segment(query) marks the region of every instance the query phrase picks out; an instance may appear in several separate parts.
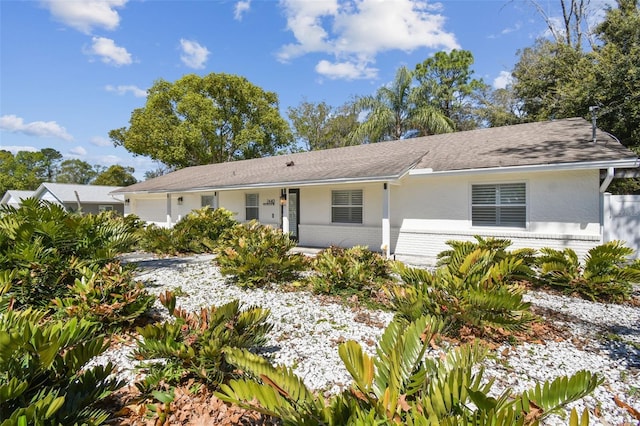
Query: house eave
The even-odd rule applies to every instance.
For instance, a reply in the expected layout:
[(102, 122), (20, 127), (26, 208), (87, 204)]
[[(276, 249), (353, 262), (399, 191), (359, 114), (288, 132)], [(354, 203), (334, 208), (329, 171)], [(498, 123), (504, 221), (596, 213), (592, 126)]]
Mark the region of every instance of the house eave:
[(409, 176), (451, 175), (468, 175), (472, 174), (479, 175), (483, 175), (505, 173), (515, 173), (574, 170), (605, 169), (612, 167), (615, 168), (636, 168), (640, 167), (640, 159), (635, 158), (633, 159), (627, 159), (603, 161), (580, 162), (530, 165), (520, 166), (513, 166), (456, 170), (435, 171), (429, 168), (415, 169), (409, 171)]
[(193, 193), (209, 191), (247, 190), (254, 189), (287, 188), (315, 186), (334, 184), (336, 185), (366, 183), (374, 183), (393, 182), (397, 180), (402, 176), (395, 175), (387, 176), (355, 178), (344, 178), (316, 180), (296, 181), (276, 182), (236, 185), (229, 185), (187, 188), (150, 190), (136, 191), (123, 191), (115, 193), (117, 194), (140, 194)]

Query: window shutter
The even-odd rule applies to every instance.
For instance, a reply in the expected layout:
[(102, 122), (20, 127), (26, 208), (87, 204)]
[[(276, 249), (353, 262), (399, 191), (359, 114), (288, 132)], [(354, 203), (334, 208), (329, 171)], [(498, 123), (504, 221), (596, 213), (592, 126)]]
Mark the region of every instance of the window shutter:
[(334, 190), (332, 193), (332, 223), (348, 223), (359, 224), (363, 223), (363, 190)]
[(516, 227), (522, 228), (526, 227), (526, 187), (525, 183), (512, 183), (508, 184), (481, 184), (472, 186), (472, 226), (493, 226)]

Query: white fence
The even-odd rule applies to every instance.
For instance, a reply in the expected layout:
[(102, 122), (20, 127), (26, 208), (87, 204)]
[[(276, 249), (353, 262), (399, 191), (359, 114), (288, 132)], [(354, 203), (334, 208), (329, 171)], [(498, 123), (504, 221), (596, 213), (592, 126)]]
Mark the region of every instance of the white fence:
[(613, 195), (605, 193), (604, 196), (603, 210), (604, 214), (604, 231), (603, 238), (605, 242), (616, 240), (621, 240), (625, 241), (627, 246), (635, 249), (635, 258), (640, 258), (640, 195)]

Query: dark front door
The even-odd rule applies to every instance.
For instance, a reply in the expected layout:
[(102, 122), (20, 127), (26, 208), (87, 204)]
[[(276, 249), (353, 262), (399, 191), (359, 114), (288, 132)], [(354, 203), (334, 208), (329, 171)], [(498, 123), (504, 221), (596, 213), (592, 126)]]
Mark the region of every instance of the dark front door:
[(300, 202), (299, 189), (289, 189), (288, 209), (289, 227), (290, 235), (294, 240), (298, 241), (299, 237), (299, 226), (300, 222), (299, 218)]

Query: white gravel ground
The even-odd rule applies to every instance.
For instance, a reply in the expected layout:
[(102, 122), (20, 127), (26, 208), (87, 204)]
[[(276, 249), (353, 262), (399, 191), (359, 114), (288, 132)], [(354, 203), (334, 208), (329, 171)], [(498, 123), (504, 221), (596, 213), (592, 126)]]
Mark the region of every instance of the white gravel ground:
[[(275, 363), (292, 366), (310, 388), (326, 392), (337, 392), (350, 383), (350, 379), (337, 354), (338, 343), (348, 340), (357, 340), (372, 354), (377, 340), (392, 317), (392, 313), (377, 311), (355, 311), (323, 300), (306, 292), (283, 292), (276, 289), (244, 290), (225, 281), (211, 261), (211, 255), (186, 258), (156, 259), (129, 257), (128, 261), (138, 261), (141, 269), (138, 278), (147, 283), (150, 292), (158, 294), (167, 289), (180, 288), (186, 295), (178, 297), (178, 305), (188, 310), (195, 310), (202, 306), (219, 305), (237, 298), (246, 306), (255, 305), (269, 308), (274, 326), (267, 348)], [(575, 404), (580, 411), (586, 406), (590, 411), (592, 425), (640, 425), (639, 421), (614, 402), (614, 396), (640, 411), (640, 308), (636, 307), (596, 303), (570, 297), (554, 295), (542, 292), (531, 292), (526, 296), (533, 305), (544, 309), (556, 326), (567, 329), (571, 337), (561, 341), (549, 341), (539, 344), (504, 345), (497, 350), (495, 358), (487, 360), (485, 377), (496, 377), (495, 391), (500, 392), (507, 387), (519, 392), (539, 382), (585, 369), (602, 375), (606, 381), (593, 395)], [(132, 347), (122, 346), (103, 355), (97, 362), (114, 361), (119, 367), (120, 374), (129, 382), (136, 379), (132, 361), (128, 357)], [(553, 417), (546, 425), (567, 424), (567, 419)]]

